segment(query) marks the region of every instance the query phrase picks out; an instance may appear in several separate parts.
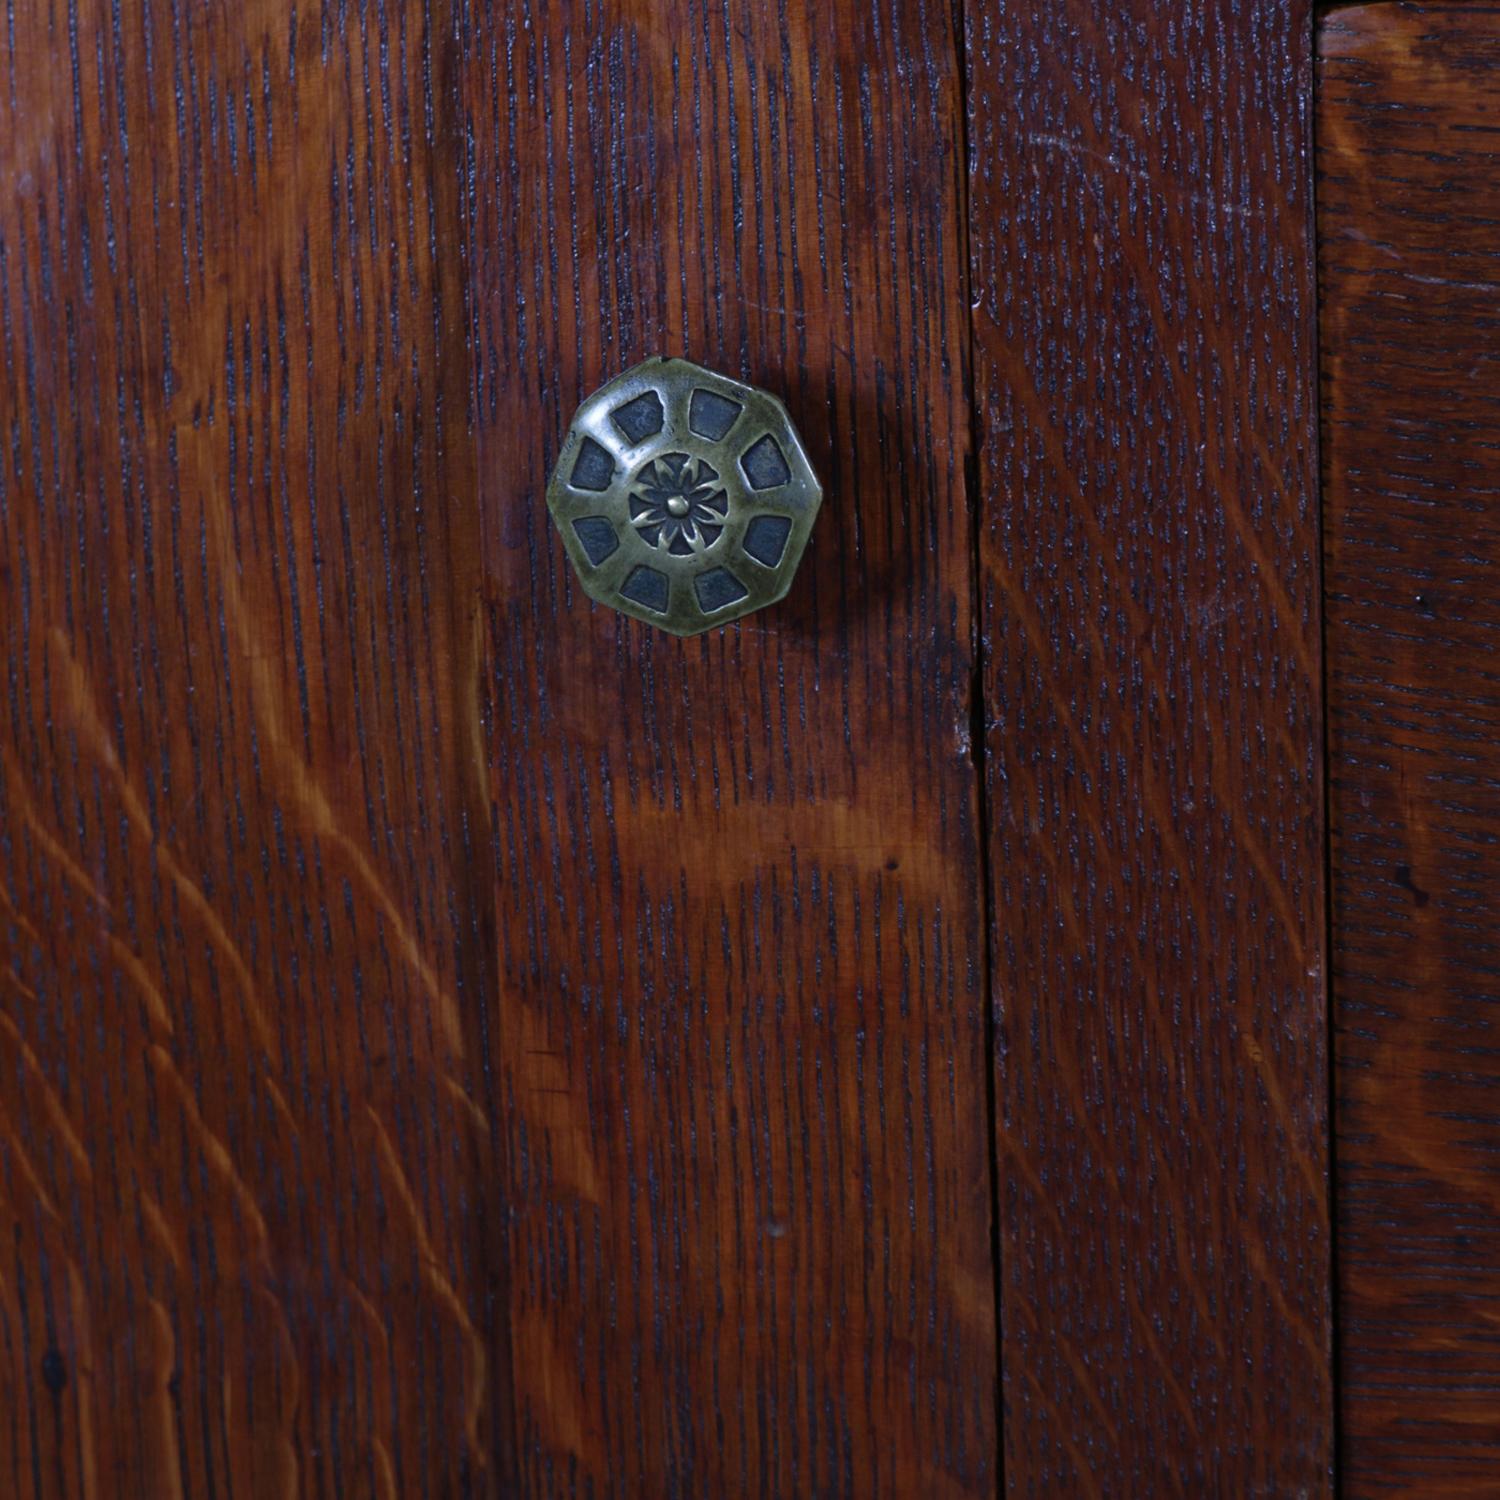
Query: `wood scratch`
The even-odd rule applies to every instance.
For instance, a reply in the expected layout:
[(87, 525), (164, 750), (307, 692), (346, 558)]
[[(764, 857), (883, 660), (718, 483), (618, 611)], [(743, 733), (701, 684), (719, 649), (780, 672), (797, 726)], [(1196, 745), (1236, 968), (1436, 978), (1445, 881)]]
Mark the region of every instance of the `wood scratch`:
[(440, 1084), (450, 1096), (463, 1114), (475, 1127), (487, 1142), (490, 1135), (490, 1125), (481, 1108), (470, 1096), (459, 1080), (445, 1072), (440, 1077)]
[(455, 1055), (463, 1055), (463, 1039), (459, 1008), (453, 995), (444, 988), (405, 917), (374, 870), (363, 846), (344, 832), (319, 781), (295, 751), (290, 751), (281, 694), (271, 663), (280, 663), (280, 654), (256, 650), (250, 613), (244, 607), (239, 581), (239, 571), (224, 539), (220, 543), (226, 547), (220, 574), (224, 586), (226, 615), (236, 632), (241, 658), (249, 665), (251, 698), (256, 719), (266, 727), (263, 738), (293, 805), (300, 809), (303, 828), (343, 850), (356, 877), (394, 930), (396, 946), (436, 1006), (436, 1020), (446, 1046)]
[(88, 1153), (73, 1126), (65, 1108), (41, 1066), (40, 1062), (12, 1018), (0, 1010), (0, 1030), (12, 1037), (30, 1078), (34, 1081), (42, 1100), (44, 1110), (57, 1138), (68, 1153), (83, 1180), (92, 1184), (93, 1176)]
[(481, 1461), (484, 1453), (479, 1434), (479, 1421), (487, 1379), (487, 1362), (484, 1342), (451, 1283), (441, 1268), (428, 1238), (422, 1213), (399, 1161), (392, 1142), (376, 1110), (368, 1104), (364, 1110), (374, 1132), (377, 1154), (392, 1194), (405, 1210), (414, 1237), (422, 1275), (430, 1289), (458, 1326), (469, 1352), (470, 1371), (466, 1389), (463, 1429), (472, 1453)]
[(260, 1256), (268, 1262), (270, 1237), (254, 1195), (239, 1174), (229, 1149), (202, 1117), (190, 1091), (178, 1073), (170, 1054), (159, 1044), (153, 1043), (148, 1049), (148, 1056), (155, 1067), (157, 1077), (169, 1083), (208, 1163), (217, 1170), (233, 1191), (250, 1223)]
[(87, 1291), (76, 1263), (70, 1257), (66, 1270), (74, 1350), (73, 1368), (71, 1385), (78, 1426), (77, 1448), (79, 1457), (81, 1491), (85, 1500), (90, 1500), (99, 1494), (97, 1431), (95, 1413), (95, 1375), (92, 1334)]
[[(113, 929), (110, 903), (83, 870), (37, 818), (24, 792), (24, 783), (5, 756), (5, 762), (13, 783), (22, 792), (19, 808), (22, 818), (56, 861), (67, 879), (80, 890), (100, 915), (105, 942), (117, 965), (135, 985), (142, 997), (152, 1020), (169, 1036), (174, 1032), (174, 1023), (167, 1003), (142, 961)], [(39, 931), (15, 906), (4, 891), (0, 889), (0, 899), (38, 947), (47, 947)]]
[(377, 1496), (382, 1500), (396, 1500), (398, 1490), (391, 1458), (386, 1446), (377, 1438), (371, 1438), (370, 1447), (372, 1479)]
[(21, 1142), (19, 1135), (4, 1104), (0, 1101), (0, 1159), (7, 1155), (16, 1163), (35, 1197), (48, 1217), (60, 1221), (60, 1217), (54, 1204), (43, 1183), (42, 1179)]
[(155, 1415), (156, 1439), (152, 1467), (160, 1500), (182, 1500), (183, 1492), (175, 1409), (170, 1387), (170, 1379), (175, 1363), (176, 1342), (171, 1318), (163, 1304), (149, 1293), (146, 1298), (152, 1339), (154, 1358), (145, 1383), (151, 1394), (149, 1409)]
[[(1295, 1164), (1307, 1187), (1309, 1201), (1321, 1210), (1327, 1203), (1326, 1173), (1321, 1160), (1315, 1160), (1304, 1144), (1306, 1133), (1303, 1123), (1297, 1119), (1289, 1105), (1274, 1068), (1267, 1063), (1263, 1049), (1249, 1031), (1243, 1031), (1242, 1036), (1242, 1049), (1253, 1067), (1275, 1116), (1282, 1124)], [(1248, 1009), (1255, 997), (1247, 994), (1245, 1002)]]
[(274, 1055), (274, 1033), (259, 1001), (255, 982), (234, 940), (196, 882), (183, 869), (170, 847), (153, 835), (150, 817), (120, 764), (111, 739), (97, 713), (86, 677), (61, 630), (53, 626), (49, 636), (63, 659), (64, 669), (58, 675), (76, 722), (114, 778), (125, 813), (144, 839), (152, 846), (157, 861), (207, 931), (217, 950), (225, 955), (241, 992), (246, 1013), (262, 1049), (269, 1055)]
[(295, 1342), (280, 1302), (268, 1288), (262, 1285), (256, 1287), (253, 1294), (266, 1308), (269, 1322), (281, 1343), (282, 1355), (276, 1366), (277, 1372), (275, 1412), (277, 1428), (273, 1459), (279, 1474), (278, 1490), (289, 1500), (294, 1500), (300, 1488), (295, 1437), (301, 1397), (301, 1382)]
[(182, 1266), (182, 1256), (171, 1227), (164, 1215), (156, 1199), (137, 1182), (137, 1200), (147, 1227), (163, 1248), (176, 1271), (180, 1271)]
[(4, 747), (0, 747), (10, 787), (17, 795), (17, 808), (22, 818), (46, 851), (55, 861), (66, 880), (81, 892), (90, 905), (107, 914), (111, 911), (108, 901), (98, 889), (93, 879), (54, 836), (37, 815), (24, 778), (20, 775), (11, 753)]
[(1140, 186), (1151, 188), (1182, 203), (1211, 210), (1233, 217), (1264, 222), (1266, 215), (1264, 207), (1249, 203), (1236, 203), (1210, 195), (1187, 191), (1178, 182), (1165, 180), (1155, 172), (1128, 164), (1115, 155), (1089, 146), (1065, 136), (1046, 132), (1027, 132), (1025, 139), (1030, 144), (1058, 151), (1065, 155), (1097, 162)]
[(301, 1141), (302, 1137), (297, 1120), (288, 1102), (274, 1079), (267, 1073), (263, 1073), (260, 1080), (276, 1112), (283, 1120), (294, 1138)]

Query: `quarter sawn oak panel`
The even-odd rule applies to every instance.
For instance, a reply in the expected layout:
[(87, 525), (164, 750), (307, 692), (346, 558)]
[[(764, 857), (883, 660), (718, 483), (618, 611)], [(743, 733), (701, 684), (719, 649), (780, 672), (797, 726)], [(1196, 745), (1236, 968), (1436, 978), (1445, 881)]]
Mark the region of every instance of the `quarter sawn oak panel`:
[(1005, 1481), (1013, 1495), (1326, 1494), (1331, 1451), (1318, 589), (1309, 117), (1311, 16), (1304, 0), (1217, 0), (1189, 7), (1060, 0), (1051, 4), (971, 4), (968, 23), (972, 252), (990, 865), (992, 873)]
[(1494, 1332), (1500, 1285), (1500, 1030), (1496, 893), (1500, 888), (1500, 699), (1496, 692), (1496, 646), (1500, 639), (1500, 325), (1495, 318), (1500, 275), (1500, 13), (1480, 5), (1376, 5), (1344, 9), (1325, 19), (1319, 36), (1319, 191), (1331, 750), (1343, 1473), (1350, 1495), (1492, 1496), (1500, 1468), (1500, 1351)]
[[(994, 1492), (997, 1453), (977, 790), (971, 736), (971, 530), (967, 511), (960, 84), (950, 10), (909, 0), (877, 7), (526, 4), (492, 15), (465, 72), (466, 125), (473, 144), (473, 325), (483, 521), (501, 1055), (517, 1494), (936, 1496)], [(783, 397), (826, 488), (821, 514), (788, 599), (725, 630), (681, 642), (591, 603), (580, 591), (547, 517), (543, 491), (575, 404), (611, 375), (656, 352), (680, 354)]]
[(4, 1496), (476, 1495), (493, 1487), (492, 1357), (482, 1189), (487, 1137), (481, 1027), (489, 902), (482, 776), (464, 726), (478, 723), (477, 536), (458, 258), (461, 151), (441, 89), (445, 33), (423, 9), (22, 3), (0, 60), (0, 556), (0, 1486)]

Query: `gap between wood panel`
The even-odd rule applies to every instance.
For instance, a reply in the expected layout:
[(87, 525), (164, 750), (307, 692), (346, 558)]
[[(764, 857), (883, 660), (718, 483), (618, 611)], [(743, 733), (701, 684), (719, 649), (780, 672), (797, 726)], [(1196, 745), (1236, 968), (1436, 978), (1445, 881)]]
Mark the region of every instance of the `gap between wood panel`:
[[(1313, 334), (1317, 395), (1315, 406), (1318, 538), (1317, 568), (1321, 656), (1323, 847), (1324, 911), (1324, 984), (1327, 1111), (1328, 1247), (1330, 1383), (1330, 1472), (1333, 1494), (1341, 1497), (1344, 1413), (1341, 1392), (1340, 1254), (1337, 1231), (1339, 1182), (1336, 1141), (1337, 1066), (1334, 1000), (1334, 905), (1332, 733), (1330, 719), (1330, 663), (1327, 565), (1326, 488), (1323, 461), (1326, 437), (1322, 377), (1322, 331), (1320, 319), (1315, 316)], [(1309, 22), (1309, 53), (1314, 66), (1309, 125), (1313, 171), (1310, 235), (1316, 265), (1319, 243), (1317, 153), (1319, 146), (1319, 71), (1317, 67), (1319, 31), (1326, 16), (1368, 0), (1315, 0)], [(1321, 309), (1321, 280), (1315, 286), (1316, 301)]]
[(982, 416), (976, 381), (976, 353), (973, 318), (970, 176), (973, 168), (970, 135), (970, 68), (966, 0), (953, 0), (954, 41), (960, 84), (960, 147), (958, 195), (962, 254), (962, 298), (969, 315), (965, 321), (963, 389), (967, 400), (968, 435), (964, 474), (972, 537), (970, 734), (979, 822), (982, 833), (979, 861), (981, 898), (983, 903), (983, 975), (988, 1133), (987, 1146), (990, 1176), (990, 1224), (995, 1323), (995, 1419), (997, 1438), (997, 1496), (1006, 1494), (1004, 1426), (1005, 1413), (1002, 1360), (1004, 1341), (1000, 1192), (997, 1031), (994, 987), (996, 935), (990, 830), (992, 818), (987, 775), (988, 741), (985, 677), (986, 634), (983, 627), (981, 531), (982, 490), (981, 475)]

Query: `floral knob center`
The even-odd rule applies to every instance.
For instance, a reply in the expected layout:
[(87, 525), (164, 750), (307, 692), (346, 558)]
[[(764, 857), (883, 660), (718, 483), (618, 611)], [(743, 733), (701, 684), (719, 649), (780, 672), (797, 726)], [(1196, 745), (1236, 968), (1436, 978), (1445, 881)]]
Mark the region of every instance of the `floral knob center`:
[(675, 556), (687, 556), (708, 550), (722, 535), (729, 507), (728, 496), (717, 471), (704, 460), (678, 451), (658, 456), (643, 466), (633, 480), (629, 498), (632, 524), (645, 544)]

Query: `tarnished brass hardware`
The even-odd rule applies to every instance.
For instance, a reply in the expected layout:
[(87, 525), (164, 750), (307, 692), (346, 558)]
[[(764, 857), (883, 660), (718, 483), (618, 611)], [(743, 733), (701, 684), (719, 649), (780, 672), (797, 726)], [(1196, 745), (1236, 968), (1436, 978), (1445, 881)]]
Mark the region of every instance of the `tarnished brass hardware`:
[(548, 506), (583, 588), (591, 598), (677, 635), (691, 636), (734, 620), (784, 597), (792, 581), (823, 496), (785, 406), (772, 395), (679, 359), (658, 356), (624, 372), (588, 398), (576, 412), (548, 489)]

